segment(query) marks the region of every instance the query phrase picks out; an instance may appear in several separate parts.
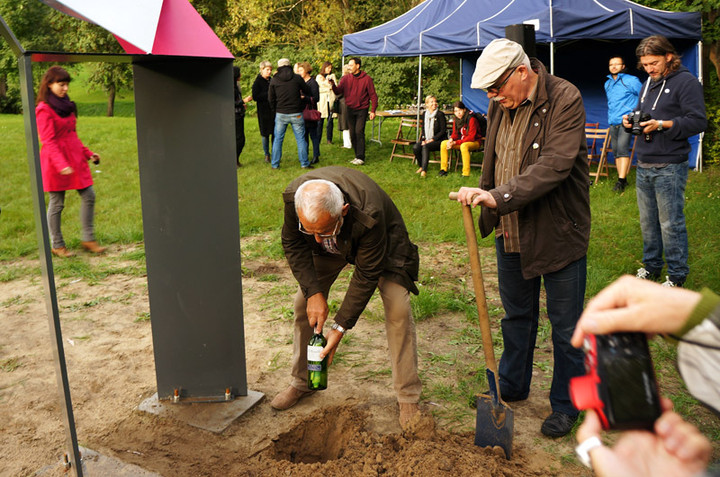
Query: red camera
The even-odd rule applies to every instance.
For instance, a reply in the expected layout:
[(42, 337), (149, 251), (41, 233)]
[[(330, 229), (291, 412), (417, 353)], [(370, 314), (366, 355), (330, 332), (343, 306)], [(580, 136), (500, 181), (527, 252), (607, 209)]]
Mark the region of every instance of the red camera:
[(654, 422), (661, 414), (658, 388), (646, 336), (642, 333), (616, 333), (605, 335), (588, 335), (584, 342), (586, 375), (572, 378), (570, 382), (570, 397), (575, 407), (579, 410), (594, 409), (599, 416), (604, 429), (641, 429), (652, 430)]

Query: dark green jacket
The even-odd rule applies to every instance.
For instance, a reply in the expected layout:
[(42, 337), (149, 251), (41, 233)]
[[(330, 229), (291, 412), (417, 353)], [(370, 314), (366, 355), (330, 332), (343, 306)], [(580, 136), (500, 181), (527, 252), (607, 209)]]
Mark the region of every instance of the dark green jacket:
[(313, 262), (313, 256), (327, 255), (312, 236), (301, 233), (298, 229), (298, 219), (294, 202), (295, 191), (304, 182), (315, 179), (324, 179), (338, 185), (350, 207), (338, 236), (338, 248), (346, 261), (355, 267), (346, 295), (334, 320), (346, 329), (352, 328), (365, 308), (376, 288), (380, 277), (400, 284), (415, 294), (419, 294), (414, 282), (418, 279), (419, 261), (418, 249), (410, 240), (402, 216), (389, 196), (368, 176), (356, 170), (337, 166), (318, 168), (301, 176), (288, 186), (283, 194), (284, 206), (284, 224), (282, 230), (282, 243), (288, 263), (306, 298), (322, 291), (318, 285)]
[(581, 96), (577, 88), (567, 81), (548, 74), (541, 62), (532, 59), (532, 68), (538, 72), (537, 94), (527, 131), (522, 143), (519, 173), (506, 184), (495, 187), (495, 142), (502, 114), (501, 106), (492, 102), (488, 112), (488, 129), (480, 188), (491, 192), (498, 205), (496, 209), (483, 207), (479, 221), (482, 237), (490, 234), (499, 221), (499, 216), (518, 211), (520, 255), (523, 278), (528, 279), (559, 270), (586, 255), (589, 241), (590, 229), (589, 181), (585, 129), (585, 112)]

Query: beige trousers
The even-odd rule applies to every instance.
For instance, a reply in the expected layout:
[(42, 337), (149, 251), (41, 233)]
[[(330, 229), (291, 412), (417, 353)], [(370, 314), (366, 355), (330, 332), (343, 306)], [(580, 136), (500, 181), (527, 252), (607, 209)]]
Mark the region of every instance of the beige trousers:
[[(380, 278), (378, 286), (384, 307), (386, 330), (394, 388), (399, 403), (418, 403), (422, 388), (418, 374), (417, 343), (415, 325), (412, 315), (408, 290), (399, 284)], [(292, 367), (292, 386), (301, 390), (307, 390), (307, 343), (314, 332), (308, 322), (306, 310), (306, 300), (299, 288), (294, 303), (295, 316)], [(335, 259), (324, 256), (316, 256), (314, 261), (317, 275), (326, 296), (338, 275), (347, 263), (342, 259)], [(331, 323), (330, 318), (323, 331), (328, 330)]]

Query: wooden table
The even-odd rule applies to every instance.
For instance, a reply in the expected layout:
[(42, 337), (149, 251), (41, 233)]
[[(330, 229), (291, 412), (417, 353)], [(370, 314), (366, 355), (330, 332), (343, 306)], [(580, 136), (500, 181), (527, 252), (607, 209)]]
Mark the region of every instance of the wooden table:
[[(373, 118), (372, 126), (371, 141), (376, 142), (382, 146), (381, 137), (381, 129), (383, 121), (387, 118), (414, 117), (418, 116), (417, 109), (396, 109), (394, 110), (390, 110), (376, 111), (375, 117), (378, 118), (378, 127), (377, 140), (375, 137), (375, 121)], [(422, 116), (422, 109), (420, 114)]]

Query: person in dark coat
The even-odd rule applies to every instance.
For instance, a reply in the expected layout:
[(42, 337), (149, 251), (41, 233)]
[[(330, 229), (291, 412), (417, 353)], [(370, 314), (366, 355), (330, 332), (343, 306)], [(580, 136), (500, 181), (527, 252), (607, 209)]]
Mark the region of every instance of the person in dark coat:
[(484, 163), (479, 188), (464, 187), (460, 189), (458, 200), (465, 205), (482, 206), (479, 222), (482, 237), (493, 233), (495, 239), (499, 289), (505, 315), (501, 322), (504, 350), (498, 367), (501, 396), (507, 401), (525, 400), (528, 396), (533, 374), (533, 356), (538, 328), (541, 285), (545, 288), (548, 318), (552, 326), (554, 366), (549, 398), (552, 412), (541, 425), (541, 432), (550, 437), (560, 437), (569, 433), (579, 414), (569, 397), (569, 380), (585, 373), (583, 352), (570, 345), (571, 336), (583, 309), (587, 270), (587, 256), (591, 220), (584, 105), (579, 90), (568, 81), (549, 74), (541, 62), (529, 58), (518, 43), (505, 39), (495, 39), (486, 47), (477, 62), (470, 87), (485, 90), (490, 101)]
[[(312, 66), (307, 62), (300, 62), (298, 68), (299, 74), (307, 84), (311, 91), (311, 95), (305, 98), (307, 105), (306, 107), (317, 110), (317, 106), (320, 99), (319, 86), (315, 78), (312, 77)], [(309, 164), (318, 164), (320, 156), (320, 142), (322, 135), (322, 131), (318, 129), (318, 121), (309, 121), (305, 120), (305, 140), (309, 147), (310, 140), (312, 141), (313, 147), (313, 157)]]
[(300, 164), (302, 168), (312, 168), (308, 158), (308, 148), (305, 139), (305, 126), (302, 112), (304, 108), (304, 97), (308, 97), (312, 94), (310, 89), (302, 78), (293, 72), (289, 59), (283, 58), (278, 61), (278, 70), (271, 80), (268, 95), (270, 105), (275, 114), (275, 127), (271, 161), (272, 169), (279, 169), (282, 156), (282, 146), (288, 123), (292, 128), (295, 136)]
[(266, 163), (270, 163), (270, 145), (272, 141), (274, 126), (274, 114), (270, 106), (268, 98), (268, 93), (272, 71), (272, 67), (270, 61), (262, 61), (259, 66), (260, 71), (255, 80), (252, 87), (252, 99), (255, 100), (257, 108), (257, 115), (260, 133), (262, 140), (262, 145), (265, 157), (264, 159)]
[(241, 166), (240, 160), (239, 158), (244, 148), (246, 140), (244, 130), (244, 120), (246, 109), (245, 101), (250, 99), (250, 97), (243, 99), (239, 83), (241, 76), (239, 66), (233, 66), (234, 84), (234, 100), (235, 122), (236, 149), (237, 161), (237, 167)]
[(421, 118), (422, 133), (419, 141), (412, 146), (416, 161), (420, 166), (416, 172), (422, 175), (420, 177), (426, 177), (430, 154), (430, 152), (440, 151), (441, 142), (447, 138), (447, 124), (445, 114), (439, 110), (437, 101), (434, 96), (428, 95), (425, 101), (425, 111)]
[(271, 407), (281, 410), (287, 409), (312, 393), (307, 386), (307, 344), (314, 330), (321, 333), (329, 312), (327, 303), (330, 289), (340, 272), (349, 264), (354, 265), (354, 271), (342, 303), (334, 317), (334, 322), (327, 336), (327, 345), (320, 354), (331, 361), (343, 335), (352, 329), (377, 288), (384, 303), (386, 326), (394, 387), (400, 408), (400, 423), (404, 428), (418, 411), (422, 385), (418, 376), (416, 332), (410, 304), (410, 293), (418, 294), (415, 282), (418, 278), (419, 258), (417, 246), (411, 242), (401, 214), (387, 193), (364, 173), (349, 168), (330, 166), (306, 173), (290, 183), (283, 194), (285, 216), (281, 236), (286, 258), (299, 286), (295, 299), (295, 333), (291, 385), (273, 399)]

